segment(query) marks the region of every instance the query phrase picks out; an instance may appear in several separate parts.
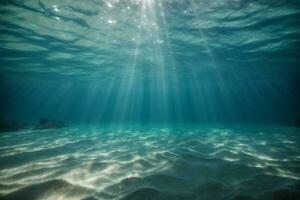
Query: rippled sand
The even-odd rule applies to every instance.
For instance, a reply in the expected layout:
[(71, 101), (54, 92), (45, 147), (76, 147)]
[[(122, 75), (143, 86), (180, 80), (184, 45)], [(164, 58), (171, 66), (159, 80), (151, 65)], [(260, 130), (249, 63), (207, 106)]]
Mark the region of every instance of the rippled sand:
[(28, 131), (0, 134), (0, 199), (83, 199), (87, 200), (100, 199), (211, 199), (300, 199), (300, 144), (299, 129), (291, 128), (267, 128), (243, 127), (231, 129), (220, 128), (160, 129), (124, 129), (120, 130), (77, 127), (56, 130)]

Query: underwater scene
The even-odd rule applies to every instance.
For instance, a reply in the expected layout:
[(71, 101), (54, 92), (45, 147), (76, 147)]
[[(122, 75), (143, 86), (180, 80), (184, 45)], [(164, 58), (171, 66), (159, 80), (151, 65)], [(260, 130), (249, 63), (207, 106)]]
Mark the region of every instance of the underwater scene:
[(0, 0), (0, 199), (7, 200), (294, 200), (300, 199), (300, 11), (300, 0), (62, 0)]

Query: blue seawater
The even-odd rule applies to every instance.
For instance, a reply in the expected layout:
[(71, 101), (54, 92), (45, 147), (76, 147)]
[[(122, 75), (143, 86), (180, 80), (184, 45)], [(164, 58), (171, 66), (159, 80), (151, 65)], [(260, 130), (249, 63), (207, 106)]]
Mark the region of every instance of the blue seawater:
[(293, 200), (300, 199), (300, 83), (300, 0), (83, 0), (0, 0), (0, 199), (49, 200), (71, 199), (76, 200), (148, 200)]

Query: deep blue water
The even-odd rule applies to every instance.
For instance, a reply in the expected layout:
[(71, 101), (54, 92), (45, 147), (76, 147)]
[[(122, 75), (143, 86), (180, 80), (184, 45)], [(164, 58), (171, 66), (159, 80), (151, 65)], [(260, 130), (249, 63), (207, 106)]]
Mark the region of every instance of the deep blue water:
[[(0, 198), (15, 199), (218, 199), (299, 199), (300, 159), (299, 139), (300, 113), (300, 0), (294, 0), (143, 0), (25, 0), (0, 0)], [(68, 124), (66, 128), (37, 130), (35, 125), (41, 118), (56, 119)], [(6, 126), (13, 121), (26, 122), (26, 126), (16, 129)]]

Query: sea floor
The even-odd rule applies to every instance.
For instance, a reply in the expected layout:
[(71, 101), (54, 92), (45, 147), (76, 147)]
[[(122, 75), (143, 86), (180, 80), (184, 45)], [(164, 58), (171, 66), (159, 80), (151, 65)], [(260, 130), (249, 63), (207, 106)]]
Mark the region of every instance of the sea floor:
[(245, 127), (241, 126), (233, 128), (215, 127), (171, 128), (150, 128), (104, 129), (93, 127), (70, 127), (61, 129), (36, 131), (30, 130), (0, 134), (0, 199), (20, 199), (24, 200), (45, 199), (82, 199), (89, 200), (100, 199), (109, 200), (113, 199), (156, 200), (189, 199), (210, 200), (223, 199), (234, 200), (268, 199), (277, 200), (300, 199), (300, 129), (288, 127)]

